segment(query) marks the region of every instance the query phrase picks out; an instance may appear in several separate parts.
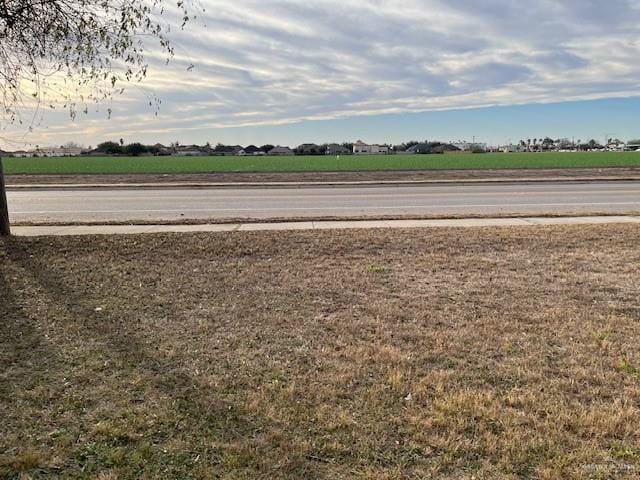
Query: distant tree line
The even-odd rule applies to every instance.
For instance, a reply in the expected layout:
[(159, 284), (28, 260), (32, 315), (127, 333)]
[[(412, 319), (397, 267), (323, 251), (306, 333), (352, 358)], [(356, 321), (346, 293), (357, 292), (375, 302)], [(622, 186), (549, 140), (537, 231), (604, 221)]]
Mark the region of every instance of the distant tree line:
[(107, 141), (99, 144), (93, 152), (106, 154), (107, 155), (117, 155), (138, 156), (146, 154), (158, 154), (159, 150), (157, 147), (144, 145), (142, 143), (136, 142), (125, 145), (111, 141)]
[[(259, 147), (252, 145), (245, 147), (238, 145), (227, 145), (219, 143), (212, 147), (208, 141), (204, 146), (192, 145), (181, 145), (179, 141), (172, 142), (168, 147), (160, 144), (152, 145), (145, 145), (138, 142), (126, 144), (121, 139), (119, 143), (114, 141), (106, 141), (97, 145), (97, 147), (89, 152), (93, 154), (137, 156), (144, 155), (170, 155), (179, 151), (189, 149), (203, 154), (218, 155), (229, 155), (240, 150), (244, 150), (249, 154), (266, 154), (276, 147), (271, 144), (264, 144)], [(353, 150), (353, 143), (346, 142), (339, 144), (303, 144), (291, 150), (297, 155), (325, 155), (330, 146), (338, 146), (344, 149), (341, 153), (351, 153)]]
[[(256, 155), (267, 154), (275, 147), (271, 144), (266, 144), (259, 146), (251, 145), (244, 147), (237, 145), (226, 145), (218, 142), (214, 147), (208, 142), (204, 145), (183, 145), (176, 141), (167, 146), (161, 144), (147, 145), (137, 142), (125, 144), (122, 138), (118, 141), (106, 141), (99, 144), (95, 149), (90, 148), (83, 150), (83, 154), (102, 155), (122, 155), (127, 156), (184, 154), (205, 155), (233, 155), (240, 151), (248, 155)], [(553, 139), (549, 137), (520, 139), (516, 144), (510, 146), (518, 151), (531, 152), (539, 152), (565, 150), (576, 150), (580, 151), (599, 150), (625, 143), (615, 137), (606, 139), (607, 143), (603, 145), (594, 139), (583, 141), (579, 139), (575, 141), (564, 138)], [(422, 141), (413, 140), (389, 146), (392, 153), (442, 154), (448, 152), (460, 151), (459, 147), (450, 143), (435, 141)], [(353, 143), (349, 142), (341, 143), (303, 144), (290, 150), (297, 155), (349, 154), (353, 152)], [(472, 144), (467, 144), (463, 148), (474, 153), (485, 153), (488, 149)], [(640, 145), (640, 138), (626, 142), (630, 145)], [(73, 146), (79, 148), (75, 143), (69, 142), (65, 147)]]
[[(549, 136), (544, 138), (529, 138), (519, 140), (518, 147), (524, 151), (549, 151), (574, 149), (582, 151), (606, 149), (606, 145), (604, 146), (594, 139), (584, 141), (580, 139), (576, 140), (571, 140), (567, 138), (561, 138), (553, 139)], [(607, 145), (614, 144), (623, 144), (622, 140), (611, 138), (607, 138)], [(634, 144), (637, 142), (632, 140), (627, 143)]]

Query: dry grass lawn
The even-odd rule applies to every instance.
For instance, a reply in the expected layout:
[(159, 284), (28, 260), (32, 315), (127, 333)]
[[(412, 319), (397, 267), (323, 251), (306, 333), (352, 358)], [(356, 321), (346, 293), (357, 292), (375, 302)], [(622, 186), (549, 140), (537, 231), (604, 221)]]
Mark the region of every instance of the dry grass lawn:
[(521, 179), (578, 178), (604, 179), (640, 179), (640, 165), (639, 167), (539, 169), (457, 170), (366, 171), (313, 172), (254, 172), (177, 174), (65, 174), (51, 175), (42, 174), (34, 175), (16, 174), (4, 176), (8, 185), (51, 184), (107, 184), (132, 183), (136, 184), (149, 183), (250, 183), (273, 182), (348, 182), (371, 181), (459, 181), (485, 179)]
[(521, 479), (628, 479), (640, 477), (640, 227), (631, 225), (568, 227), (206, 234), (16, 239), (0, 242), (0, 478), (133, 478)]

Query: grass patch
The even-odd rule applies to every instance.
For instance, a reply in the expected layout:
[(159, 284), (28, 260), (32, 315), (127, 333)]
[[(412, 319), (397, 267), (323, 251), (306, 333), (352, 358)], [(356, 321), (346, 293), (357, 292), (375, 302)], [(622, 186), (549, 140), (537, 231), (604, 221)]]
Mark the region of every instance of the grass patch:
[(620, 459), (627, 459), (636, 460), (636, 461), (640, 459), (640, 445), (633, 445), (633, 446), (621, 444), (614, 444), (611, 449), (611, 452), (614, 457)]
[(387, 268), (381, 265), (371, 264), (367, 266), (367, 272), (377, 274), (385, 273), (387, 270)]
[(619, 371), (638, 377), (640, 380), (640, 369), (631, 364), (628, 360), (624, 359), (621, 359), (618, 363), (617, 367)]
[(371, 155), (341, 156), (339, 160), (332, 156), (240, 157), (78, 157), (56, 158), (4, 158), (3, 162), (6, 174), (113, 174), (174, 173), (251, 172), (318, 172), (341, 171), (366, 171), (476, 169), (529, 169), (615, 167), (640, 167), (640, 152), (588, 152), (566, 153), (551, 152), (536, 154), (527, 153), (493, 154), (400, 155), (385, 156)]
[(515, 228), (282, 232), (47, 238), (11, 238), (0, 243), (0, 478), (305, 478), (358, 479), (435, 478), (538, 479), (637, 478), (640, 473), (640, 378), (640, 311), (638, 277), (640, 229), (635, 224)]
[(4, 461), (8, 467), (16, 473), (36, 469), (44, 463), (44, 457), (40, 452), (28, 449), (24, 449), (18, 454), (7, 456)]

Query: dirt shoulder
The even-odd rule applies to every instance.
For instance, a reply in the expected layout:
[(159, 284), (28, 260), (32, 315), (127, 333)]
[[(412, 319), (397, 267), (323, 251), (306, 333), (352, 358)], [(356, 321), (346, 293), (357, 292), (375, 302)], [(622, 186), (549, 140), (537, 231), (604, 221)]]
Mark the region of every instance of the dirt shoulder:
[(637, 478), (640, 468), (640, 305), (638, 298), (639, 227), (632, 225), (557, 227), (198, 234), (0, 239), (0, 419), (0, 478), (293, 478), (370, 479), (427, 478), (548, 479)]
[(186, 183), (257, 183), (280, 182), (294, 183), (305, 182), (373, 182), (398, 181), (464, 181), (489, 180), (542, 179), (555, 178), (562, 179), (577, 178), (600, 179), (604, 178), (619, 179), (640, 179), (640, 168), (578, 168), (574, 169), (526, 169), (504, 170), (442, 170), (418, 171), (335, 172), (249, 173), (160, 174), (100, 175), (6, 175), (6, 185), (53, 184), (69, 184)]

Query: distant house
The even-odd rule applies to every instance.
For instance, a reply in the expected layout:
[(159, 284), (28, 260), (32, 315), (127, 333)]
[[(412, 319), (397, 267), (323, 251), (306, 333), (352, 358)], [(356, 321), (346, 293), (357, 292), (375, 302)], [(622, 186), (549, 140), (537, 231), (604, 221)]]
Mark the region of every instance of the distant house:
[(36, 151), (38, 156), (59, 157), (78, 156), (82, 154), (82, 148), (80, 147), (71, 146), (67, 147), (62, 146), (60, 147), (55, 147), (43, 148)]
[(617, 139), (611, 141), (607, 143), (606, 149), (609, 151), (624, 151), (626, 148), (626, 144), (623, 142)]
[(295, 150), (296, 155), (319, 155), (324, 154), (324, 150), (316, 144), (309, 143), (299, 145)]
[(283, 156), (287, 156), (294, 155), (294, 152), (289, 147), (285, 146), (277, 146), (273, 148), (266, 154), (270, 155)]
[(353, 154), (389, 154), (389, 147), (385, 145), (371, 144), (367, 144), (359, 140), (353, 144)]
[(627, 143), (625, 149), (625, 150), (630, 151), (640, 151), (640, 143)]
[(504, 145), (500, 147), (499, 146), (499, 151), (503, 152), (504, 153), (514, 153), (519, 151), (519, 145), (509, 144), (508, 145)]
[(426, 142), (413, 145), (407, 149), (404, 153), (407, 154), (441, 154), (449, 152), (456, 152), (460, 150), (454, 145), (440, 142)]
[(239, 145), (234, 145), (236, 146), (224, 146), (220, 149), (219, 150), (217, 146), (215, 150), (214, 149), (215, 154), (227, 156), (228, 155), (234, 156), (239, 155), (244, 151), (243, 147)]
[(230, 155), (238, 155), (243, 149), (243, 147), (239, 145), (231, 146), (233, 145), (227, 145), (219, 144), (214, 148), (212, 149), (211, 154), (214, 155), (221, 155), (225, 156)]
[(15, 157), (59, 157), (78, 156), (83, 153), (82, 147), (44, 147), (29, 151), (19, 150), (12, 152), (6, 152)]
[(238, 154), (241, 155), (264, 155), (265, 153), (262, 149), (254, 145), (250, 145), (246, 147)]
[(203, 148), (196, 145), (187, 145), (183, 146), (182, 145), (174, 147), (173, 156), (206, 156), (207, 154), (203, 149)]
[(469, 142), (461, 141), (463, 142), (458, 142), (452, 143), (450, 144), (462, 151), (485, 150), (487, 150), (487, 143)]
[(163, 156), (172, 154), (169, 148), (160, 143), (157, 143), (151, 147), (152, 152), (156, 155)]
[(345, 147), (341, 145), (337, 144), (329, 144), (326, 148), (326, 155), (344, 155), (351, 154), (351, 151)]
[(18, 150), (10, 153), (14, 157), (33, 157), (34, 155), (34, 153), (33, 152), (29, 152), (22, 150)]
[(405, 154), (424, 154), (431, 153), (432, 149), (431, 145), (430, 145), (426, 143), (420, 143), (412, 146), (406, 149)]

